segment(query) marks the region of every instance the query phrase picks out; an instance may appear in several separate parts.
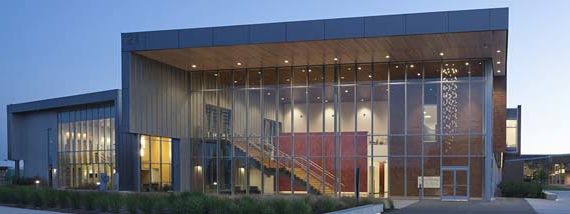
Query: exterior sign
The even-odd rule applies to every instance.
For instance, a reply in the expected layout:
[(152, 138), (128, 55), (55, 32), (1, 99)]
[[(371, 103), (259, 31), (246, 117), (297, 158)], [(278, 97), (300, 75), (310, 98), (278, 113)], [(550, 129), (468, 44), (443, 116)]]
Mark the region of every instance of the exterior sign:
[[(432, 188), (439, 189), (440, 187), (440, 176), (424, 176), (423, 179), (424, 188)], [(418, 189), (421, 188), (422, 182), (422, 176), (418, 176)]]

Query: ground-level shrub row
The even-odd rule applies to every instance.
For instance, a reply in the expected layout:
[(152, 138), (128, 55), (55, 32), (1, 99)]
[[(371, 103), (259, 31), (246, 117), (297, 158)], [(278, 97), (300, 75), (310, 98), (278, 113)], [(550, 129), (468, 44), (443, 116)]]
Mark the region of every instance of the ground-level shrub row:
[(499, 185), (499, 189), (501, 190), (501, 196), (506, 197), (532, 198), (544, 198), (543, 188), (542, 185), (536, 183), (524, 182), (503, 182)]
[(352, 197), (346, 197), (334, 198), (322, 196), (242, 196), (237, 197), (210, 195), (199, 193), (127, 193), (59, 190), (18, 186), (1, 186), (0, 191), (0, 203), (36, 208), (49, 208), (71, 210), (75, 212), (131, 213), (170, 213), (174, 214), (183, 213), (237, 213), (281, 214), (290, 213), (300, 214), (309, 213), (323, 213), (374, 203), (382, 203), (389, 207), (393, 204), (387, 199), (379, 199), (365, 198), (359, 201)]

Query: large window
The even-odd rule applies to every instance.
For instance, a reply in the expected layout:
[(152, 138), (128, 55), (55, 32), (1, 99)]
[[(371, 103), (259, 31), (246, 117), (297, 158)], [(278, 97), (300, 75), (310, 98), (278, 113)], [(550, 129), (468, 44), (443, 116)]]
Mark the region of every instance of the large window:
[(171, 138), (141, 135), (140, 138), (140, 145), (139, 150), (141, 168), (140, 172), (141, 176), (140, 179), (141, 187), (141, 191), (167, 191), (172, 190), (172, 172), (171, 161), (172, 157), (171, 148), (172, 143)]
[(107, 188), (111, 188), (116, 165), (115, 164), (115, 110), (113, 105), (103, 105), (98, 107), (77, 109), (58, 113), (58, 168), (59, 185), (62, 187), (77, 188), (94, 188), (99, 184), (107, 182)]
[[(374, 197), (399, 196), (440, 197), (439, 181), (442, 166), (460, 166), (470, 169), (470, 197), (480, 197), (482, 191), (483, 125), (484, 93), (484, 68), (482, 60), (457, 60), (451, 61), (401, 63), (342, 63), (330, 65), (317, 65), (206, 71), (192, 71), (190, 79), (191, 84), (190, 101), (191, 112), (190, 127), (192, 171), (192, 190), (225, 194), (301, 194), (354, 195), (355, 191)], [(354, 179), (359, 172), (359, 180)]]

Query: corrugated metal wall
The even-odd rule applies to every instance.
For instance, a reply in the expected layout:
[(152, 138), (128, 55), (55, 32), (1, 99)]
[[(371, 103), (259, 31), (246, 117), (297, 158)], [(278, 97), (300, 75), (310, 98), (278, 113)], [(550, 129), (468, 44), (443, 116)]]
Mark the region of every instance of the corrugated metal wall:
[(189, 72), (134, 54), (132, 54), (131, 59), (130, 85), (129, 92), (129, 132), (143, 134), (176, 138), (181, 139), (188, 135), (188, 117), (189, 111), (188, 107), (189, 95)]
[[(188, 105), (190, 100), (189, 93), (189, 72), (135, 54), (129, 53), (126, 60), (130, 66), (123, 69), (128, 69), (128, 75), (124, 75), (128, 78), (127, 86), (123, 86), (128, 97), (124, 101), (128, 116), (124, 117), (126, 127), (122, 149), (123, 159), (122, 170), (126, 172), (121, 175), (138, 178), (140, 174), (138, 162), (138, 143), (137, 134), (142, 134), (175, 138), (179, 139), (180, 144), (173, 149), (174, 157), (178, 159), (172, 162), (180, 164), (173, 168), (180, 171), (174, 173), (176, 177), (174, 186), (183, 191), (189, 189), (189, 178), (190, 156), (190, 147), (188, 137), (189, 128), (188, 123), (190, 114)], [(139, 184), (138, 179), (122, 179), (122, 189), (138, 190)]]

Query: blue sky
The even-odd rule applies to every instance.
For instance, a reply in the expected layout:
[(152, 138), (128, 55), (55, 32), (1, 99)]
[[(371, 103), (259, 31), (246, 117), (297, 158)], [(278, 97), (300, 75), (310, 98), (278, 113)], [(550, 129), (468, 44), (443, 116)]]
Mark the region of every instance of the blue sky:
[(563, 0), (543, 2), (530, 0), (503, 1), (495, 0), (460, 1), (454, 0), (421, 0), (411, 1), (397, 0), (345, 1), (299, 0), (277, 1), (235, 1), (201, 0), (167, 1), (68, 1), (54, 0), (48, 1), (5, 0), (0, 3), (0, 160), (6, 159), (6, 104), (120, 88), (120, 33), (126, 32), (272, 22), (392, 14), (502, 7), (510, 7), (510, 21), (508, 63), (508, 106), (523, 105), (523, 153), (570, 153), (570, 142), (566, 136), (570, 131), (570, 83), (570, 29), (567, 22), (570, 18), (570, 1)]

